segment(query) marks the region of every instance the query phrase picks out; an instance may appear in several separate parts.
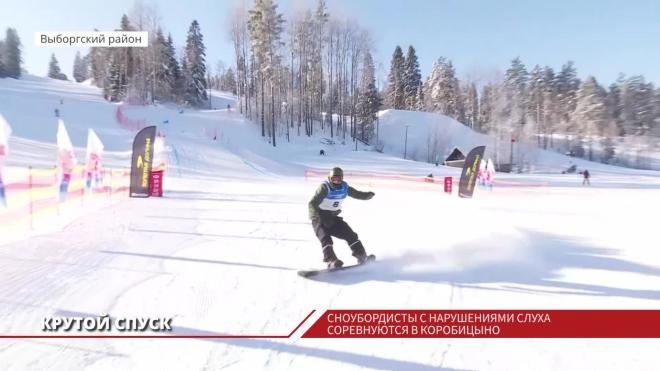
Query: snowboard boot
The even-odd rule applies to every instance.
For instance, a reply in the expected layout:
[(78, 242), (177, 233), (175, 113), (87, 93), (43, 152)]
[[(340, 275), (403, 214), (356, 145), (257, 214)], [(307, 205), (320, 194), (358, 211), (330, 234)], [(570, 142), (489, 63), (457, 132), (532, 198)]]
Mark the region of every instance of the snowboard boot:
[(343, 261), (339, 260), (335, 254), (333, 249), (333, 245), (327, 245), (323, 247), (323, 261), (327, 263), (327, 265), (328, 269), (337, 268), (339, 268), (343, 266)]
[(359, 264), (364, 264), (370, 257), (371, 256), (367, 255), (365, 249), (360, 241), (359, 240), (350, 245), (350, 247), (353, 253), (352, 254), (357, 260), (358, 265)]

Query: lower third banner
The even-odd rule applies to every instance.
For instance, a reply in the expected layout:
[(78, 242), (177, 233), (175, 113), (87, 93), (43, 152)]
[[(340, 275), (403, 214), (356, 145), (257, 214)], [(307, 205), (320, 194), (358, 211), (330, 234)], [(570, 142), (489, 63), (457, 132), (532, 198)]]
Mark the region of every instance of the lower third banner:
[(486, 338), (660, 338), (660, 310), (327, 310), (305, 333), (302, 338), (469, 338), (473, 337)]

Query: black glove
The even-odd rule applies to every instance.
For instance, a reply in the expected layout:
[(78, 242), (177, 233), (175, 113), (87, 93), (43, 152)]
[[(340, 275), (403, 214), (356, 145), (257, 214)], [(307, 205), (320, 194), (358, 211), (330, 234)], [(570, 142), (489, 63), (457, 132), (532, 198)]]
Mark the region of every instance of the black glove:
[(373, 192), (367, 192), (367, 196), (366, 200), (368, 200), (372, 199), (375, 195), (375, 193)]

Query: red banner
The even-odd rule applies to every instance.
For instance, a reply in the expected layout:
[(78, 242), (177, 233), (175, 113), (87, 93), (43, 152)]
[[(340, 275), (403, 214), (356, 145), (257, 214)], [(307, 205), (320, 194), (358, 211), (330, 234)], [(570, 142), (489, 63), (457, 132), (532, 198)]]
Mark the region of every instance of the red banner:
[(660, 310), (327, 310), (305, 333), (302, 338), (507, 338), (660, 338)]

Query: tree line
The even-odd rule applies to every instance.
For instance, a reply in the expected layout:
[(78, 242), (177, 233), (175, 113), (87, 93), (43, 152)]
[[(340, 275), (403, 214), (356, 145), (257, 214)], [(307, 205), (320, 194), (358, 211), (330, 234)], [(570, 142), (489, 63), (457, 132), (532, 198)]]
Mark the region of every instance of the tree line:
[[(511, 142), (522, 148), (516, 154), (518, 166), (523, 166), (531, 146), (550, 149), (587, 159), (638, 167), (648, 167), (646, 153), (657, 145), (660, 134), (660, 90), (642, 76), (621, 76), (605, 89), (592, 75), (581, 81), (573, 62), (568, 61), (556, 72), (552, 67), (535, 65), (530, 71), (519, 58), (512, 59), (510, 66), (503, 75), (483, 84), (479, 93), (475, 81), (460, 81), (450, 60), (442, 57), (435, 62), (429, 75), (422, 85), (409, 66), (416, 63), (414, 49), (410, 46), (407, 59), (403, 57), (399, 46), (393, 54), (386, 92), (386, 104), (391, 108), (436, 112), (449, 116), (479, 132), (494, 135), (499, 152), (511, 151), (512, 147), (505, 144)], [(499, 162), (510, 162), (508, 158)]]
[(350, 139), (369, 143), (374, 136), (377, 113), (382, 104), (376, 81), (376, 73), (371, 53), (372, 45), (370, 34), (355, 21), (333, 18), (328, 12), (325, 0), (319, 0), (315, 9), (301, 9), (286, 19), (272, 0), (256, 0), (251, 10), (240, 4), (232, 14), (229, 34), (234, 47), (240, 112), (261, 125), (261, 135), (275, 147), (280, 135), (290, 140), (292, 134), (311, 136), (320, 130), (331, 138), (343, 141)]
[[(207, 88), (233, 91), (239, 98), (239, 112), (260, 125), (262, 136), (276, 147), (278, 137), (311, 136), (318, 132), (340, 141), (352, 140), (375, 144), (378, 138), (378, 109), (387, 108), (443, 113), (478, 131), (493, 135), (501, 157), (516, 142), (517, 162), (524, 163), (525, 148), (536, 147), (551, 149), (592, 160), (645, 167), (645, 153), (657, 145), (660, 134), (660, 90), (642, 76), (622, 76), (605, 88), (593, 75), (581, 80), (573, 63), (569, 61), (556, 70), (549, 66), (528, 67), (517, 57), (505, 72), (486, 81), (459, 80), (453, 62), (444, 56), (436, 60), (428, 76), (422, 78), (415, 49), (411, 44), (405, 52), (397, 45), (392, 56), (385, 86), (379, 86), (373, 57), (371, 35), (355, 20), (329, 15), (325, 0), (318, 0), (314, 8), (300, 9), (287, 16), (279, 12), (275, 0), (256, 0), (249, 9), (244, 2), (231, 13), (229, 35), (234, 51), (234, 65), (228, 69), (220, 62), (214, 75), (206, 61), (206, 48), (199, 23), (191, 21), (183, 51), (178, 56), (170, 34), (163, 31), (157, 9), (137, 4), (129, 16), (123, 15), (118, 25), (121, 31), (149, 31), (149, 48), (92, 48), (86, 56), (76, 54), (72, 77), (77, 81), (92, 80), (110, 101), (134, 100), (141, 102), (168, 101), (200, 107), (208, 105)], [(0, 43), (0, 77), (21, 77), (21, 44), (15, 29), (9, 28)], [(66, 79), (53, 54), (49, 66), (49, 77)], [(623, 153), (636, 153), (633, 159)]]

